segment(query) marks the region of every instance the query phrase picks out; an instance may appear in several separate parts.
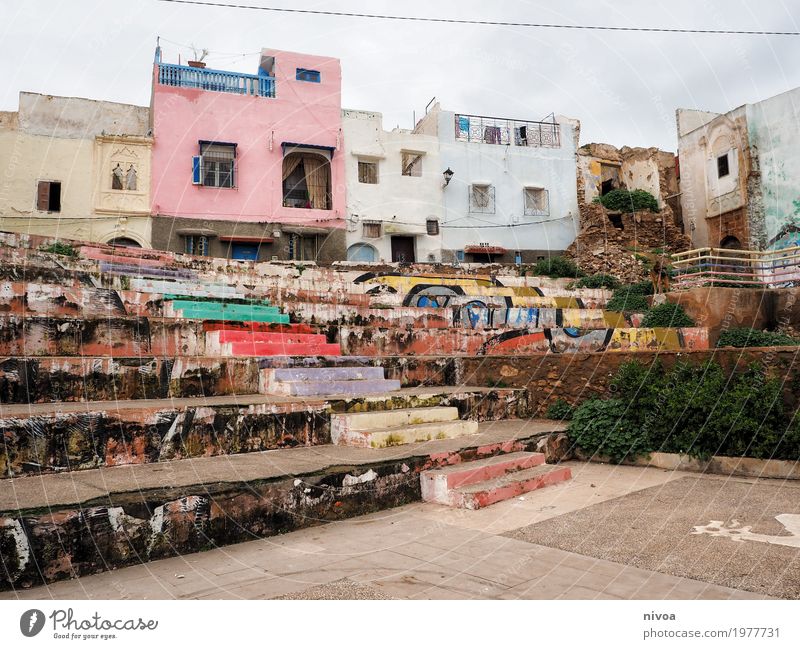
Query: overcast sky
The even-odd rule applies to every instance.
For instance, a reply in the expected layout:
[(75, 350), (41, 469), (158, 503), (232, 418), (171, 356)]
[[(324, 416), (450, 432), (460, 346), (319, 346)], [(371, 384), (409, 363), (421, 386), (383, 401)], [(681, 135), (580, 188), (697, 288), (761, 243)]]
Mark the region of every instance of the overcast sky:
[[(149, 104), (151, 66), (157, 36), (161, 36), (165, 61), (187, 60), (191, 45), (209, 49), (208, 67), (254, 73), (260, 48), (266, 47), (339, 57), (343, 67), (343, 107), (381, 111), (385, 127), (412, 127), (413, 110), (419, 116), (434, 95), (446, 109), (467, 113), (538, 120), (553, 112), (580, 119), (582, 126), (581, 142), (602, 142), (676, 149), (674, 110), (680, 106), (721, 112), (768, 97), (800, 85), (800, 37), (650, 34), (413, 23), (342, 17), (307, 16), (258, 11), (169, 4), (150, 0), (0, 0), (0, 110), (16, 110), (19, 90), (141, 104)], [(472, 0), (435, 3), (421, 0), (353, 2), (308, 0), (245, 0), (241, 4), (490, 20), (657, 27), (800, 31), (800, 0), (614, 0), (479, 2)]]

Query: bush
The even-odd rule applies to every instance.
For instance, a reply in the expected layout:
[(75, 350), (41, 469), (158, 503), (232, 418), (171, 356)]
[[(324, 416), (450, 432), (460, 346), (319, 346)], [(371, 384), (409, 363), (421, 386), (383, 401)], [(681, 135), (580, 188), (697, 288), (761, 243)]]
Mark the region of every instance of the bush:
[(623, 285), (616, 289), (612, 297), (606, 305), (606, 309), (610, 311), (625, 312), (643, 312), (648, 310), (650, 306), (646, 296), (653, 294), (653, 289), (652, 282), (648, 281), (644, 281), (634, 284)]
[(554, 420), (571, 420), (573, 416), (575, 408), (563, 399), (562, 398), (558, 398), (548, 406), (545, 416), (549, 419)]
[(585, 275), (576, 265), (572, 260), (559, 256), (556, 256), (538, 261), (533, 268), (532, 273), (538, 276), (547, 276), (553, 278), (570, 277), (577, 278)]
[(77, 257), (78, 253), (71, 244), (60, 242), (56, 242), (47, 246), (41, 246), (40, 250), (48, 253), (72, 257)]
[(600, 197), (600, 202), (607, 210), (624, 212), (628, 213), (646, 209), (655, 212), (659, 211), (657, 200), (652, 194), (644, 190), (638, 190), (630, 191), (622, 189), (615, 189)]
[(800, 345), (799, 341), (787, 335), (776, 332), (765, 331), (744, 327), (739, 328), (729, 328), (721, 333), (717, 343), (717, 347), (735, 347), (739, 348), (750, 347), (795, 346)]
[(681, 305), (668, 302), (654, 306), (645, 314), (641, 326), (644, 327), (691, 327), (695, 326), (695, 322), (686, 313), (684, 309)]
[(640, 437), (637, 430), (629, 425), (625, 417), (628, 406), (622, 399), (597, 400), (593, 399), (581, 404), (575, 411), (567, 429), (571, 441), (588, 455), (596, 455), (606, 456), (612, 461), (617, 463), (628, 457), (634, 457), (647, 451), (647, 446)]
[(597, 289), (602, 288), (615, 289), (619, 287), (620, 283), (617, 278), (609, 274), (600, 273), (579, 279), (575, 284), (575, 288), (584, 288)]

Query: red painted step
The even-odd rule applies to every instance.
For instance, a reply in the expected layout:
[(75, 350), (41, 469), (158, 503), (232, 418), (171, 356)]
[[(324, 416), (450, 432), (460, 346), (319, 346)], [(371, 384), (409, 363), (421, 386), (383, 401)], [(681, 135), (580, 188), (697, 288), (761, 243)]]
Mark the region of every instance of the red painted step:
[(543, 453), (515, 452), (470, 462), (461, 463), (422, 473), (421, 481), (423, 499), (438, 502), (444, 502), (446, 491), (501, 477), (511, 472), (523, 470), (535, 467), (545, 463), (545, 457)]
[(468, 486), (453, 490), (452, 506), (474, 510), (491, 505), (498, 502), (514, 498), (531, 491), (571, 479), (571, 471), (569, 467), (542, 465), (534, 468), (509, 474), (495, 480)]
[(237, 356), (313, 356), (317, 355), (340, 356), (341, 350), (339, 344), (319, 343), (263, 343), (235, 342), (226, 344), (229, 349), (230, 355)]
[(297, 333), (240, 331), (222, 330), (217, 333), (219, 343), (236, 343), (240, 342), (257, 343), (325, 343), (327, 339), (325, 335), (308, 333)]
[(247, 331), (286, 333), (309, 334), (316, 333), (315, 329), (307, 324), (289, 324), (273, 323), (251, 322), (227, 321), (203, 321), (203, 330), (207, 332), (216, 331)]

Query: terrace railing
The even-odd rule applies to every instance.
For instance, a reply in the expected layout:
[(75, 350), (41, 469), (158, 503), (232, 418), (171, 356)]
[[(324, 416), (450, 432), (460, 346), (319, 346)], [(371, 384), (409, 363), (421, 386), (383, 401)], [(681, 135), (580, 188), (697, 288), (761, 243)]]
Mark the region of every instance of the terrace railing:
[(198, 89), (244, 95), (275, 98), (275, 79), (270, 77), (215, 70), (172, 64), (159, 63), (159, 83), (163, 85)]
[(542, 122), (513, 120), (461, 114), (455, 114), (455, 136), (457, 141), (475, 142), (521, 146), (560, 148), (560, 124), (553, 122)]
[(760, 251), (711, 248), (702, 248), (672, 255), (672, 265), (677, 271), (672, 280), (671, 288), (679, 290), (699, 286), (716, 285), (750, 287), (783, 287), (800, 285), (800, 246), (776, 250)]

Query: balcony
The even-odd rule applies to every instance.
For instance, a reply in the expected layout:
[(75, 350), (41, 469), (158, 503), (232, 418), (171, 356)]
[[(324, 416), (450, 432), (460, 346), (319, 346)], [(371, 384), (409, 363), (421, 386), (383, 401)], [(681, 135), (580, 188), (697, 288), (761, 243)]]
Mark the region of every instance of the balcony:
[(553, 122), (522, 121), (461, 114), (455, 114), (455, 137), (457, 141), (474, 142), (531, 147), (560, 148), (560, 124)]
[(161, 85), (177, 87), (192, 88), (211, 91), (253, 96), (275, 98), (275, 77), (252, 75), (172, 64), (158, 63), (158, 81)]

